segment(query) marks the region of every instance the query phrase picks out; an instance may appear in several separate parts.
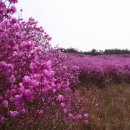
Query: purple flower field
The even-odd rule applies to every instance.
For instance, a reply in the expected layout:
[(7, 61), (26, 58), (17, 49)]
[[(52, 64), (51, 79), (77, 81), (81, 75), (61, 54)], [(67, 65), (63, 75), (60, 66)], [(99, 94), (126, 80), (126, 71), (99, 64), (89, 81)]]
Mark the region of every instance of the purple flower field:
[(69, 53), (68, 55), (67, 53), (67, 58), (68, 64), (77, 66), (78, 68), (79, 66), (80, 74), (80, 79), (86, 81), (87, 83), (90, 79), (94, 81), (96, 81), (94, 80), (101, 82), (99, 81), (104, 81), (110, 79), (117, 81), (129, 81), (130, 77), (130, 55), (102, 55), (94, 56), (78, 54)]

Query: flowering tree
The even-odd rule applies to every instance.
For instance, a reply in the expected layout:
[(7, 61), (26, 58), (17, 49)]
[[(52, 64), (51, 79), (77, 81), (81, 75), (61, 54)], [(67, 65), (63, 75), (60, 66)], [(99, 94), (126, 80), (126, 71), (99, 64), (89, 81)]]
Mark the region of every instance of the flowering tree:
[[(79, 97), (78, 92), (73, 93), (71, 89), (71, 85), (78, 82), (78, 72), (76, 67), (64, 65), (64, 54), (52, 48), (49, 42), (51, 38), (42, 28), (37, 26), (37, 22), (32, 18), (31, 18), (26, 22), (21, 19), (17, 19), (12, 16), (16, 11), (14, 4), (18, 2), (17, 0), (9, 0), (6, 2), (0, 0), (0, 63), (0, 127), (4, 127), (5, 125), (11, 127), (10, 125), (13, 124), (18, 127), (19, 126), (23, 127), (30, 124), (30, 123), (36, 126), (35, 124), (40, 122), (47, 123), (49, 120), (56, 121), (62, 116), (65, 123), (67, 123), (67, 119), (78, 121), (82, 120), (87, 122), (88, 117), (87, 113), (83, 115), (81, 107), (84, 102)], [(77, 98), (74, 97), (77, 96)]]

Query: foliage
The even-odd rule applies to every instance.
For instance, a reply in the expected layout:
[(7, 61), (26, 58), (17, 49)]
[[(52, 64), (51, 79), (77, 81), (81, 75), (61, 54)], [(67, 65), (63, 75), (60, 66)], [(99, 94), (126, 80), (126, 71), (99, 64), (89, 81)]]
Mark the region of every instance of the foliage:
[[(78, 70), (75, 66), (64, 65), (65, 55), (61, 52), (51, 47), (50, 43), (51, 37), (44, 31), (42, 27), (37, 27), (38, 23), (31, 17), (27, 22), (21, 19), (17, 19), (12, 16), (17, 11), (14, 4), (18, 2), (17, 0), (9, 0), (5, 2), (0, 0), (0, 64), (0, 124), (0, 128), (5, 129), (5, 127), (10, 127), (7, 129), (14, 129), (12, 125), (14, 125), (16, 129), (20, 129), (19, 127), (23, 128), (31, 125), (36, 127), (38, 123), (42, 122), (44, 125), (48, 124), (49, 120), (56, 122), (62, 115), (64, 123), (71, 123), (67, 120), (74, 121), (80, 121), (87, 122), (88, 118), (82, 111), (82, 107), (85, 101), (81, 98), (80, 100), (78, 92), (72, 92), (71, 86), (78, 83)], [(74, 97), (77, 96), (77, 98)]]
[(59, 50), (63, 51), (61, 52), (71, 53), (80, 54), (91, 55), (95, 56), (100, 55), (109, 55), (124, 54), (130, 54), (130, 50), (126, 49), (115, 49), (117, 48), (113, 49), (106, 49), (103, 51), (104, 50), (99, 50), (93, 49), (90, 51), (80, 51), (74, 48), (69, 48), (65, 49), (63, 48), (59, 48)]

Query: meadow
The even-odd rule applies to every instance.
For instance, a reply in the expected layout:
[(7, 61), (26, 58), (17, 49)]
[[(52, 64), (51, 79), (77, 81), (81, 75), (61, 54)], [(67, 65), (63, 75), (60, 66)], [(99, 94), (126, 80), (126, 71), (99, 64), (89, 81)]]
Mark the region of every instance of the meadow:
[[(80, 80), (79, 91), (81, 91), (81, 95), (87, 96), (87, 98), (89, 101), (89, 105), (86, 105), (86, 108), (89, 114), (90, 112), (93, 117), (89, 119), (88, 127), (85, 129), (92, 130), (126, 130), (130, 129), (130, 122), (129, 118), (130, 110), (130, 83), (129, 85), (130, 77), (130, 59), (129, 61), (130, 56), (129, 54), (121, 55), (98, 55), (96, 56), (79, 54), (69, 53), (67, 55), (68, 63), (71, 64), (75, 65), (79, 67), (80, 74), (79, 75)], [(88, 92), (84, 94), (84, 90), (88, 90), (86, 91)], [(84, 128), (78, 128), (82, 130), (86, 128), (82, 127)], [(87, 94), (88, 93), (92, 93), (88, 95)]]
[[(122, 83), (124, 84), (112, 84), (102, 89), (101, 90), (98, 86), (94, 86), (90, 89), (91, 93), (90, 91), (91, 94), (88, 96), (87, 97), (90, 102), (88, 103), (90, 104), (85, 107), (86, 108), (89, 114), (90, 112), (92, 116), (93, 115), (89, 120), (88, 126), (86, 127), (81, 126), (77, 129), (75, 130), (129, 130), (130, 128), (130, 84)], [(82, 89), (80, 88), (82, 92), (81, 91), (82, 95), (84, 92), (82, 87)], [(92, 103), (95, 102), (95, 99), (97, 103), (95, 104)], [(86, 86), (81, 86), (84, 87)], [(96, 106), (98, 107), (95, 107)]]
[(130, 78), (130, 66), (129, 55), (115, 55), (107, 56), (109, 55), (93, 56), (79, 55), (71, 53), (66, 53), (62, 52), (57, 49), (52, 47), (50, 43), (51, 37), (46, 33), (42, 27), (39, 27), (38, 22), (31, 18), (25, 21), (21, 18), (17, 18), (13, 16), (17, 11), (15, 4), (18, 3), (18, 0), (6, 0), (8, 1), (1, 0), (0, 3), (0, 130), (130, 130), (130, 121), (129, 123), (130, 115), (130, 86), (129, 82)]
[(124, 82), (129, 82), (130, 80), (130, 59), (129, 61), (130, 55), (128, 54), (120, 55), (96, 55), (98, 56), (86, 55), (80, 54), (68, 53), (67, 56), (68, 63), (66, 64), (74, 65), (78, 66), (80, 71), (80, 76), (79, 74), (80, 81), (88, 84), (90, 83), (100, 86), (106, 85), (108, 82), (108, 84), (111, 82), (119, 83)]

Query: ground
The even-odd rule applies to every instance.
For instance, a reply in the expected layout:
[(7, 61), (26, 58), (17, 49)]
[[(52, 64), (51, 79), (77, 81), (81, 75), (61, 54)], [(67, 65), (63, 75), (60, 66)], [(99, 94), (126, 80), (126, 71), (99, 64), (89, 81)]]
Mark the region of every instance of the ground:
[[(89, 104), (85, 106), (85, 107), (92, 116), (90, 120), (89, 121), (88, 127), (86, 127), (80, 126), (79, 130), (129, 130), (130, 128), (130, 84), (127, 84), (124, 83), (120, 84), (112, 85), (102, 88), (94, 87), (89, 90), (90, 94), (87, 97), (89, 101)], [(85, 87), (81, 86), (80, 90), (83, 96), (84, 95), (85, 97), (83, 89)], [(94, 102), (97, 107), (93, 106), (92, 102)]]

